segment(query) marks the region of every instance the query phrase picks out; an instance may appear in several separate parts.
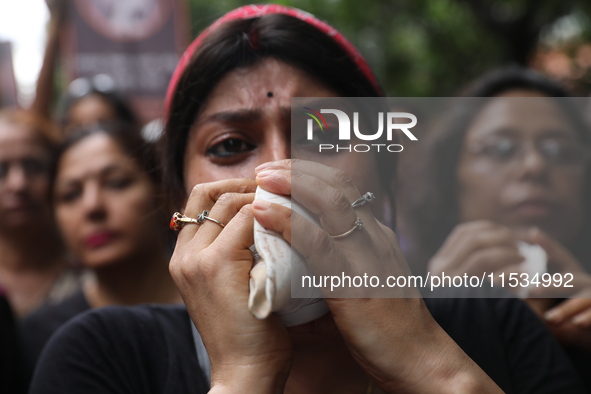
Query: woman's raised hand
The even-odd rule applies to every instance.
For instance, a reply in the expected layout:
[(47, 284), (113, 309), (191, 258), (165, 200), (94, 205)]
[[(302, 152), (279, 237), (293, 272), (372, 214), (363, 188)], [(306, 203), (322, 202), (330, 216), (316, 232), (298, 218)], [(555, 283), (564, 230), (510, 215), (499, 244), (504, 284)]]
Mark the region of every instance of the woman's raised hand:
[(572, 287), (559, 286), (553, 287), (537, 287), (530, 293), (537, 297), (552, 297), (557, 298), (572, 297), (547, 310), (543, 314), (544, 319), (553, 333), (562, 343), (572, 346), (577, 346), (591, 353), (591, 277), (573, 255), (557, 241), (538, 229), (534, 229), (530, 235), (530, 241), (543, 247), (547, 254), (549, 271), (552, 274), (560, 274), (564, 278), (566, 274), (572, 274), (572, 279), (569, 283)]
[[(387, 392), (496, 392), (499, 388), (453, 341), (433, 319), (416, 288), (367, 287), (370, 288), (345, 288), (336, 293), (325, 292), (326, 300), (337, 327), (356, 360), (379, 386)], [(324, 275), (378, 276), (383, 284), (387, 276), (406, 275), (410, 273), (393, 232), (376, 220), (368, 206), (353, 209), (350, 204), (361, 196), (346, 173), (317, 163), (292, 160), (282, 160), (257, 167), (257, 182), (262, 188), (277, 194), (290, 195), (319, 218), (321, 227), (316, 226), (291, 210), (279, 205), (256, 201), (252, 205), (255, 218), (266, 228), (279, 232), (303, 255), (314, 275)], [(341, 238), (333, 238), (351, 229), (358, 216), (365, 226)]]
[(247, 307), (249, 292), (249, 275), (253, 260), (249, 247), (253, 244), (253, 219), (251, 205), (256, 187), (255, 181), (247, 179), (232, 179), (194, 186), (183, 214), (194, 219), (204, 210), (210, 210), (209, 217), (225, 224), (225, 228), (207, 219), (201, 225), (186, 224), (180, 232), (170, 266), (170, 272), (182, 296), (191, 317), (198, 329), (209, 354), (212, 368), (212, 392), (252, 392), (271, 393), (282, 392), (291, 366), (291, 345), (288, 333), (275, 316), (259, 321), (251, 315)]
[(446, 275), (474, 275), (479, 276), (483, 273), (490, 273), (511, 270), (519, 271), (517, 265), (524, 260), (517, 246), (518, 240), (508, 228), (489, 221), (474, 221), (457, 225), (448, 237), (440, 249), (429, 262), (428, 269), (432, 274), (437, 275), (445, 272)]

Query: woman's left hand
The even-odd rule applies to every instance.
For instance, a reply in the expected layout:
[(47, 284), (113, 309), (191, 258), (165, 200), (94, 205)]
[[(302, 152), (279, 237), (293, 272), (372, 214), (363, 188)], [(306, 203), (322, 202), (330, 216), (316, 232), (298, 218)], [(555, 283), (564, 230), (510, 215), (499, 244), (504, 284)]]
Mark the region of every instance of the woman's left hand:
[[(348, 288), (343, 292), (325, 293), (325, 299), (340, 332), (356, 360), (379, 386), (388, 392), (441, 392), (446, 388), (451, 392), (466, 392), (466, 385), (478, 392), (496, 392), (499, 388), (457, 345), (432, 318), (416, 288), (392, 288), (378, 286), (366, 288)], [(266, 164), (257, 168), (257, 184), (272, 193), (291, 196), (319, 218), (321, 227), (314, 225), (286, 207), (254, 200), (253, 215), (264, 227), (278, 232), (302, 254), (314, 275), (323, 275), (378, 276), (382, 285), (388, 276), (409, 276), (410, 272), (393, 232), (376, 220), (368, 206), (353, 209), (350, 203), (360, 197), (360, 193), (346, 174), (341, 171), (316, 163), (293, 160), (286, 160)], [(342, 238), (333, 237), (351, 229), (358, 217), (364, 225)]]
[(530, 241), (543, 247), (547, 254), (550, 273), (571, 274), (573, 278), (570, 283), (574, 287), (542, 287), (534, 288), (530, 294), (537, 297), (572, 297), (544, 312), (543, 317), (554, 334), (561, 342), (568, 345), (580, 347), (591, 352), (591, 277), (571, 253), (559, 243), (551, 238), (540, 230), (536, 229), (531, 234)]
[(591, 354), (591, 297), (591, 292), (578, 295), (585, 298), (574, 298), (568, 299), (546, 312), (544, 316), (549, 328), (558, 340), (567, 346), (576, 347), (585, 351)]

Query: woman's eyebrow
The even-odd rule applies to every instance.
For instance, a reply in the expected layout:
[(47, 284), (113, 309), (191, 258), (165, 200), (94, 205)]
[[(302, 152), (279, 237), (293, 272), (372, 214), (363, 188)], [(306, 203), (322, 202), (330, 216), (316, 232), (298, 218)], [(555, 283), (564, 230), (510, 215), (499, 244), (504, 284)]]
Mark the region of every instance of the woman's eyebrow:
[(578, 138), (578, 134), (577, 131), (568, 127), (564, 127), (560, 128), (556, 127), (547, 127), (541, 134), (542, 138), (557, 138), (567, 139)]
[(107, 176), (113, 174), (111, 173), (116, 173), (120, 171), (124, 171), (126, 170), (123, 165), (117, 164), (110, 164), (102, 169), (100, 172), (100, 175)]
[(89, 178), (94, 178), (108, 176), (114, 173), (121, 171), (125, 171), (124, 167), (118, 164), (110, 164), (102, 168), (97, 171), (94, 170), (82, 173), (76, 173), (73, 175), (69, 175), (68, 178), (60, 180), (59, 177), (55, 184), (58, 185), (61, 183), (73, 183), (77, 182), (82, 181)]
[(262, 111), (259, 109), (252, 110), (226, 111), (218, 112), (208, 116), (200, 123), (215, 122), (227, 122), (231, 123), (252, 122), (260, 120), (262, 117)]
[(484, 138), (492, 136), (492, 137), (503, 136), (507, 136), (511, 137), (519, 135), (519, 133), (514, 127), (508, 126), (502, 125), (504, 126), (498, 126), (493, 128), (488, 131), (488, 133), (483, 136)]

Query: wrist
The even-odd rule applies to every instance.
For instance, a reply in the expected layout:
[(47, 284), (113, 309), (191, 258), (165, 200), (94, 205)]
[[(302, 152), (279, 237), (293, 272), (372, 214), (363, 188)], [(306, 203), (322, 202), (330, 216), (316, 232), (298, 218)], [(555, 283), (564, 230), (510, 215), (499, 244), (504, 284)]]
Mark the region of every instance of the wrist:
[(244, 392), (255, 392), (263, 394), (272, 394), (283, 393), (290, 369), (290, 365), (278, 366), (233, 365), (216, 371), (212, 369), (212, 380), (210, 393), (217, 394)]
[(397, 383), (394, 391), (402, 390), (402, 392), (417, 393), (436, 393), (441, 394), (450, 393), (502, 393), (502, 391), (478, 365), (464, 353), (461, 349), (438, 324), (432, 332), (430, 341), (425, 341), (423, 346), (414, 354), (415, 360), (414, 366), (402, 384)]

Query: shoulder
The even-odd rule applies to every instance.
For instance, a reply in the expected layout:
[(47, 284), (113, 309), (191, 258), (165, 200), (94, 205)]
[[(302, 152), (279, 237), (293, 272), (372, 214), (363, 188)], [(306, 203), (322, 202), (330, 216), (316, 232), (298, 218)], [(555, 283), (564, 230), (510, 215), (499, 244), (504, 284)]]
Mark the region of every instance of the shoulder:
[(450, 293), (448, 298), (426, 299), (427, 306), (440, 325), (477, 364), (507, 392), (534, 392), (538, 393), (555, 392), (579, 392), (579, 380), (569, 360), (546, 326), (522, 300), (511, 297), (509, 293), (495, 291), (484, 294), (489, 298), (469, 298), (476, 294), (462, 293)]
[(166, 393), (193, 391), (197, 392), (196, 385), (203, 383), (203, 379), (199, 379), (199, 369), (195, 353), (188, 314), (183, 306), (140, 306), (132, 307), (114, 306), (89, 311), (73, 319), (57, 331), (47, 345), (41, 356), (32, 384), (32, 393), (74, 392), (85, 387), (98, 387), (97, 392), (109, 391), (128, 392), (149, 393), (153, 392)]
[(188, 314), (184, 306), (180, 305), (165, 306), (155, 305), (127, 306), (121, 306), (120, 305), (94, 309), (88, 311), (80, 315), (71, 321), (62, 331), (69, 332), (77, 332), (91, 334), (96, 333), (99, 329), (103, 334), (124, 329), (120, 334), (130, 333), (130, 331), (141, 332), (153, 332), (158, 331), (163, 327), (177, 328), (180, 329), (179, 323), (186, 323), (188, 326)]
[(71, 348), (73, 343), (83, 343), (95, 350), (102, 350), (104, 346), (118, 348), (122, 345), (126, 348), (140, 347), (147, 343), (154, 342), (149, 348), (153, 351), (164, 350), (164, 346), (168, 345), (170, 341), (176, 343), (187, 337), (190, 338), (190, 328), (188, 314), (183, 306), (154, 306), (147, 305), (134, 307), (114, 306), (90, 310), (72, 319), (58, 330), (50, 342), (53, 346), (57, 343)]
[(18, 324), (18, 330), (21, 353), (21, 359), (23, 371), (26, 379), (30, 378), (38, 358), (42, 350), (52, 335), (64, 324), (72, 318), (81, 313), (91, 308), (81, 290), (61, 302), (57, 304), (45, 304), (28, 316), (21, 320)]
[(56, 304), (52, 304), (48, 303), (43, 305), (22, 320), (19, 325), (19, 328), (25, 335), (30, 334), (34, 336), (39, 335), (39, 330), (44, 331), (48, 330), (53, 332), (63, 324), (73, 317), (91, 308), (82, 291), (79, 291), (60, 302)]

